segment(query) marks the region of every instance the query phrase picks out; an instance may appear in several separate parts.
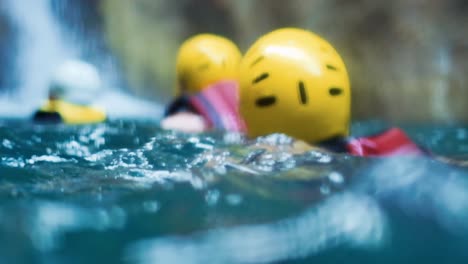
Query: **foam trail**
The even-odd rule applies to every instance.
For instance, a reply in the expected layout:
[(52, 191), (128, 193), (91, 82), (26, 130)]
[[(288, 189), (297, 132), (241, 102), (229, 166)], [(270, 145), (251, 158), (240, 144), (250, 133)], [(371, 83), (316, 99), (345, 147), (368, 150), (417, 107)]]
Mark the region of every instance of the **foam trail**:
[(120, 207), (113, 207), (108, 209), (98, 208), (88, 209), (59, 203), (47, 202), (37, 202), (37, 210), (34, 216), (30, 218), (31, 240), (36, 248), (42, 251), (49, 251), (54, 249), (60, 245), (61, 240), (66, 233), (79, 230), (97, 230), (101, 231), (105, 230), (120, 229), (125, 225), (127, 215)]
[(468, 232), (468, 191), (468, 174), (461, 168), (457, 169), (446, 164), (440, 163), (427, 158), (415, 157), (396, 157), (383, 159), (365, 172), (366, 177), (360, 183), (358, 187), (366, 192), (371, 193), (378, 198), (397, 205), (409, 215), (416, 217), (425, 217), (436, 220), (440, 225), (453, 234), (466, 236)]
[(386, 221), (382, 212), (374, 200), (366, 196), (350, 194), (346, 194), (333, 197), (317, 208), (310, 209), (298, 217), (284, 220), (276, 223), (212, 230), (188, 238), (176, 237), (161, 238), (140, 242), (129, 248), (127, 252), (130, 261), (140, 263), (270, 263), (303, 257), (319, 253), (324, 250), (343, 245), (366, 248), (379, 246), (386, 236)]

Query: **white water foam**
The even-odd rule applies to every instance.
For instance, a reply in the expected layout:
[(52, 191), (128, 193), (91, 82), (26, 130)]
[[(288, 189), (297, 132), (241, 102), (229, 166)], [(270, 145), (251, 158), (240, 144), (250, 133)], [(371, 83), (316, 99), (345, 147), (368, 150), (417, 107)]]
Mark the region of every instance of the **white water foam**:
[(300, 216), (268, 224), (236, 227), (212, 230), (188, 237), (164, 237), (139, 242), (128, 249), (128, 257), (132, 262), (141, 263), (272, 263), (313, 255), (335, 247), (345, 245), (362, 248), (372, 248), (380, 246), (386, 239), (387, 229), (386, 218), (377, 203), (370, 197), (352, 194), (344, 194), (332, 198), (317, 208), (311, 208)]

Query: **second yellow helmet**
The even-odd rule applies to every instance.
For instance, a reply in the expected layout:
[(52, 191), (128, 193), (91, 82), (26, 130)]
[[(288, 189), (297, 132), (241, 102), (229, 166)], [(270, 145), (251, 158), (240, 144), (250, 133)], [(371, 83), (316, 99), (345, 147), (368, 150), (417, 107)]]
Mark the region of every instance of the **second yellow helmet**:
[(189, 94), (197, 93), (207, 86), (222, 80), (238, 80), (238, 69), (241, 58), (241, 53), (238, 48), (233, 42), (226, 38), (211, 34), (200, 34), (190, 38), (183, 43), (179, 49), (176, 64), (176, 71), (178, 83), (178, 91)]
[(241, 63), (240, 70), (240, 110), (246, 122), (249, 135), (253, 137), (274, 133), (283, 133), (313, 143), (333, 138), (347, 136), (350, 117), (350, 86), (347, 71), (344, 63), (340, 56), (330, 43), (310, 31), (293, 28), (284, 28), (268, 33), (256, 41), (247, 52)]

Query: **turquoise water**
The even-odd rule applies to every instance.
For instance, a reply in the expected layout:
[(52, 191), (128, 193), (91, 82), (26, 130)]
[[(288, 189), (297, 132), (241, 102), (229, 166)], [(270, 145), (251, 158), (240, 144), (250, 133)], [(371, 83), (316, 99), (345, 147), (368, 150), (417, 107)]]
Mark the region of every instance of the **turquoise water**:
[[(290, 147), (291, 139), (283, 135), (272, 135), (252, 142), (237, 134), (210, 133), (199, 135), (189, 135), (160, 130), (154, 121), (114, 121), (104, 124), (84, 126), (40, 126), (17, 120), (5, 120), (0, 122), (0, 263), (178, 263), (416, 263), (466, 263), (468, 259), (468, 169), (424, 158), (359, 158), (313, 151), (294, 153)], [(403, 126), (415, 141), (439, 154), (459, 159), (468, 159), (468, 126), (416, 126)], [(378, 122), (361, 122), (353, 125), (353, 134), (373, 133), (384, 126)]]

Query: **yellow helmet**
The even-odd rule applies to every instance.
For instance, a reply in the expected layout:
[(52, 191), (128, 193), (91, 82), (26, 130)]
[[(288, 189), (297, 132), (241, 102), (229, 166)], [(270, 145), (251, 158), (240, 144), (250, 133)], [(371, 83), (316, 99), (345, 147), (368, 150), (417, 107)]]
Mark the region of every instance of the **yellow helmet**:
[(350, 115), (350, 87), (348, 75), (343, 60), (331, 44), (313, 33), (305, 30), (292, 28), (284, 28), (269, 33), (257, 40), (247, 52), (241, 63), (240, 70), (240, 110), (246, 122), (249, 136), (254, 137), (272, 133), (284, 133), (296, 138), (313, 143), (337, 137), (348, 135)]
[(236, 45), (231, 41), (223, 37), (210, 34), (200, 34), (190, 38), (183, 43), (178, 52), (176, 65), (176, 69), (178, 84), (178, 92), (182, 92), (192, 94), (199, 92), (207, 86), (222, 80), (238, 80), (238, 69), (241, 58), (241, 53)]

